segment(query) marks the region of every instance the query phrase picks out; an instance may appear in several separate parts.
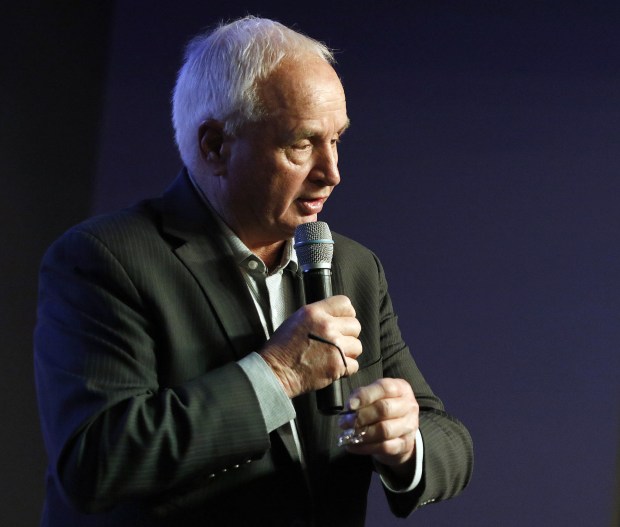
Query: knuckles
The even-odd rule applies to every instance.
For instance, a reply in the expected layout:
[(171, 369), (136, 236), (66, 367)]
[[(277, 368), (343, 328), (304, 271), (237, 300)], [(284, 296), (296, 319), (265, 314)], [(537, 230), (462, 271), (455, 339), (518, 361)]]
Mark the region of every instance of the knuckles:
[(379, 418), (387, 418), (393, 415), (394, 411), (394, 399), (381, 399), (375, 403), (377, 414)]

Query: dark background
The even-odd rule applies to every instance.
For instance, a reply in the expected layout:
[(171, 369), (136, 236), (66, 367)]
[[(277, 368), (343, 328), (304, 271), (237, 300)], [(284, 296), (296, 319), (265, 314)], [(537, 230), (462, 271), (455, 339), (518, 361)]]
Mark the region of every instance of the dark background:
[[(416, 512), (407, 523), (418, 526), (617, 526), (617, 479), (620, 410), (620, 209), (620, 8), (618, 2), (475, 1), (311, 2), (194, 2), (27, 2), (0, 10), (0, 148), (1, 186), (0, 331), (4, 349), (1, 372), (2, 408), (0, 435), (0, 525), (36, 526), (42, 504), (45, 456), (38, 424), (32, 373), (31, 333), (35, 320), (37, 269), (45, 248), (69, 226), (92, 214), (123, 207), (144, 196), (159, 194), (180, 168), (169, 121), (169, 97), (187, 38), (216, 22), (250, 13), (275, 18), (336, 47), (352, 125), (341, 146), (341, 182), (322, 217), (335, 230), (359, 240), (379, 254), (385, 266), (404, 335), (420, 367), (449, 410), (469, 425), (477, 450), (474, 478), (466, 492), (457, 499)], [(379, 526), (404, 524), (390, 517), (378, 488), (373, 486), (368, 525)]]

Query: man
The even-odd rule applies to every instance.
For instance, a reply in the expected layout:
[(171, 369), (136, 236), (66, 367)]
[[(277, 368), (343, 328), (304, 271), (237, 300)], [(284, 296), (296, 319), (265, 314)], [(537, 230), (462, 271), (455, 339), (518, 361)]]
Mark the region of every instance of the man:
[[(50, 461), (43, 526), (100, 525), (128, 526), (255, 525), (364, 525), (367, 489), (373, 469), (380, 473), (392, 511), (402, 517), (421, 505), (457, 495), (470, 480), (473, 456), (470, 437), (463, 425), (447, 414), (422, 377), (399, 333), (380, 262), (371, 252), (345, 237), (334, 235), (333, 297), (302, 307), (303, 290), (291, 239), (298, 224), (315, 221), (339, 179), (337, 147), (349, 123), (344, 92), (326, 47), (273, 21), (246, 17), (195, 39), (189, 46), (174, 91), (173, 117), (179, 151), (186, 167), (161, 198), (146, 201), (126, 211), (85, 222), (69, 231), (49, 249), (41, 269), (39, 317), (35, 338), (35, 368), (43, 430)], [(342, 377), (349, 413), (328, 417), (317, 412), (315, 391)], [(344, 429), (352, 440), (338, 446)]]

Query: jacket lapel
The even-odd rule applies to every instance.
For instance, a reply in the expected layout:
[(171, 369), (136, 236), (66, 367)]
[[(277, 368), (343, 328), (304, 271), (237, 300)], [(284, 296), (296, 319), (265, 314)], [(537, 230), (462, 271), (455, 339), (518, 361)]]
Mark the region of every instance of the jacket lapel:
[(219, 320), (230, 342), (234, 355), (233, 359), (241, 358), (251, 351), (257, 350), (265, 341), (264, 332), (252, 299), (244, 280), (225, 243), (212, 213), (202, 201), (190, 181), (187, 174), (184, 170), (158, 202), (164, 233), (174, 238), (173, 251), (183, 264), (194, 277)]
[[(251, 352), (259, 349), (265, 342), (264, 330), (247, 286), (223, 239), (216, 221), (208, 207), (201, 200), (184, 170), (158, 202), (158, 209), (162, 218), (162, 229), (166, 234), (174, 239), (173, 250), (178, 258), (195, 278), (228, 337), (233, 353), (231, 360), (237, 360)], [(276, 431), (291, 459), (299, 462), (299, 454), (289, 426), (285, 426)]]

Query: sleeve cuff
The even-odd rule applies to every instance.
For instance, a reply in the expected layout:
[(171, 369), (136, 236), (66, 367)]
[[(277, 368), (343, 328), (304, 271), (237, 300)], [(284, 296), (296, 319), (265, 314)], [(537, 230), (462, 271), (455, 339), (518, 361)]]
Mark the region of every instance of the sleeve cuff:
[(296, 414), (292, 403), (281, 384), (271, 369), (258, 353), (253, 352), (248, 355), (237, 362), (248, 378), (253, 387), (258, 399), (262, 415), (263, 415), (268, 432), (272, 432), (274, 430), (294, 419)]
[(405, 488), (398, 488), (389, 482), (387, 475), (382, 474), (382, 470), (380, 466), (376, 466), (382, 482), (385, 487), (392, 492), (397, 493), (404, 493), (409, 492), (415, 489), (421, 481), (423, 468), (424, 445), (420, 430), (418, 429), (415, 436), (415, 470), (410, 484)]

